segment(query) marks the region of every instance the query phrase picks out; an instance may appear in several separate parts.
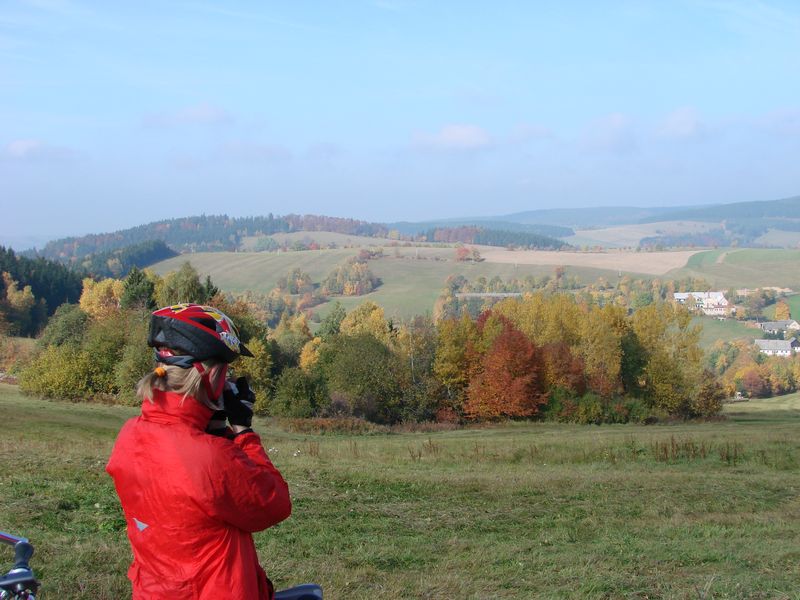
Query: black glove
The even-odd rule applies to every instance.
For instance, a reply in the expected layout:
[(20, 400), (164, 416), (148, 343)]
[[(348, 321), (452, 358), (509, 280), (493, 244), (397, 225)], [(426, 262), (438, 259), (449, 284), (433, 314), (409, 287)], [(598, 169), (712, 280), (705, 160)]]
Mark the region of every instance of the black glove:
[(250, 427), (252, 423), (253, 407), (255, 400), (255, 396), (250, 387), (245, 377), (239, 377), (233, 386), (230, 382), (226, 383), (225, 389), (223, 393), (224, 405), (228, 420), (231, 425)]

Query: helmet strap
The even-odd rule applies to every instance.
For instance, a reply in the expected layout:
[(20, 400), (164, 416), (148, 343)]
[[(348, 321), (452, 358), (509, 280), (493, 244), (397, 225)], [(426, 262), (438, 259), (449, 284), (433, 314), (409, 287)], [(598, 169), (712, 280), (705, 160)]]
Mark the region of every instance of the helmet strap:
[(220, 371), (215, 385), (212, 386), (210, 379), (211, 374), (211, 370), (205, 368), (203, 364), (199, 361), (192, 364), (201, 375), (201, 379), (210, 402), (216, 402), (218, 398), (222, 395), (227, 374), (228, 368), (228, 364), (222, 364), (220, 367)]

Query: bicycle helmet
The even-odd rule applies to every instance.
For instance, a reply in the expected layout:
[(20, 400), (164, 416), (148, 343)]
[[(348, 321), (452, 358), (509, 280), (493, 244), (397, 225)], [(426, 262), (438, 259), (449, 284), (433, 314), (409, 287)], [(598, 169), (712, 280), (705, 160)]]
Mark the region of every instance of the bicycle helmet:
[(240, 356), (254, 356), (240, 340), (238, 331), (231, 319), (213, 307), (196, 304), (178, 304), (162, 308), (152, 313), (148, 341), (148, 345), (157, 349), (166, 348), (183, 352), (185, 356), (174, 356), (180, 361), (168, 361), (179, 366), (190, 367), (192, 363), (207, 360), (217, 360), (228, 364)]
[[(213, 307), (195, 304), (178, 304), (160, 309), (152, 313), (148, 341), (148, 345), (155, 348), (155, 362), (179, 367), (184, 369), (195, 368), (201, 375), (201, 380), (209, 399), (215, 402), (222, 394), (228, 370), (228, 364), (240, 356), (254, 356), (240, 341), (238, 331), (229, 317)], [(214, 386), (210, 380), (211, 373), (202, 363), (208, 360), (215, 360), (224, 364)]]

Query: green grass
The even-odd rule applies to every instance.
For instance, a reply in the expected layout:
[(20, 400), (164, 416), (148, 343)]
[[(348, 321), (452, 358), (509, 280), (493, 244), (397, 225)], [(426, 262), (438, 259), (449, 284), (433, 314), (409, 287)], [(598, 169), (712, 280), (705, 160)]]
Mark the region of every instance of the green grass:
[[(369, 267), (383, 282), (373, 293), (364, 296), (336, 298), (349, 310), (367, 300), (372, 300), (383, 306), (388, 317), (403, 318), (430, 313), (449, 275), (461, 274), (470, 279), (500, 277), (504, 279), (515, 277), (553, 275), (554, 266), (459, 262), (453, 260), (454, 248), (432, 247), (400, 247), (385, 249), (386, 257), (369, 261)], [(314, 282), (319, 283), (339, 264), (358, 253), (358, 249), (326, 250), (277, 253), (199, 253), (179, 256), (157, 264), (152, 268), (161, 275), (178, 269), (188, 259), (202, 276), (210, 275), (215, 284), (226, 291), (239, 292), (250, 290), (265, 293), (273, 289), (280, 278), (296, 267), (308, 272)], [(586, 284), (602, 277), (615, 282), (619, 276), (616, 271), (574, 267), (567, 267), (567, 276), (576, 276)], [(317, 309), (324, 317), (331, 305)]]
[[(730, 419), (721, 422), (656, 426), (573, 426), (546, 424), (518, 424), (433, 434), (350, 436), (303, 436), (288, 434), (261, 420), (255, 424), (292, 489), (294, 512), (288, 522), (255, 536), (260, 557), (279, 588), (304, 581), (318, 581), (331, 599), (462, 598), (795, 598), (800, 580), (800, 402), (796, 396), (727, 406)], [(15, 387), (0, 385), (0, 404), (5, 426), (0, 473), (5, 488), (0, 507), (0, 528), (31, 537), (37, 551), (32, 564), (45, 585), (41, 598), (119, 599), (129, 596), (125, 572), (130, 554), (113, 488), (103, 469), (114, 438), (123, 421), (137, 412), (131, 408), (46, 402), (20, 396)]]
[(700, 338), (700, 346), (705, 349), (710, 348), (716, 341), (720, 340), (728, 342), (735, 340), (744, 338), (750, 340), (762, 337), (762, 333), (760, 329), (748, 327), (741, 322), (731, 319), (727, 319), (723, 321), (718, 320), (712, 317), (694, 317), (691, 324), (703, 326)]
[(780, 249), (726, 249), (702, 252), (692, 256), (684, 268), (674, 270), (665, 275), (665, 279), (691, 276), (705, 279), (717, 288), (726, 289), (730, 287), (741, 288), (753, 288), (765, 286), (786, 287), (800, 290), (800, 250)]

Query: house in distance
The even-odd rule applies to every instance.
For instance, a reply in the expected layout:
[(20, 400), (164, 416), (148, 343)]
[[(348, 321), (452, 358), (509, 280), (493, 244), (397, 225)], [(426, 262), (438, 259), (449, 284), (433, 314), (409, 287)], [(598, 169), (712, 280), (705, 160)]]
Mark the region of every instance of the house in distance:
[(756, 339), (754, 341), (760, 352), (769, 356), (776, 356), (789, 357), (800, 351), (800, 343), (793, 337), (787, 340)]
[(735, 309), (725, 297), (724, 293), (720, 291), (710, 291), (708, 292), (679, 292), (673, 294), (675, 301), (691, 310), (697, 311), (709, 316), (726, 316), (735, 313)]

